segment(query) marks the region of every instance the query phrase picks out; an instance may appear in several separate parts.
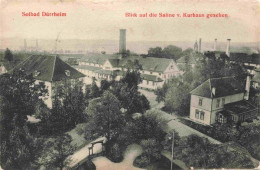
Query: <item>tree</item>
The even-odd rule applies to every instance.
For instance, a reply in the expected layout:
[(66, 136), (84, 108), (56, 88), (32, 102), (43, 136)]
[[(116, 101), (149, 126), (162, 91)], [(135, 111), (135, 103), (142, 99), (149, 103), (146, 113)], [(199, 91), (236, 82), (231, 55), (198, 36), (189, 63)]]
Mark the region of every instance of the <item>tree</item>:
[(40, 96), (44, 96), (47, 91), (42, 83), (38, 84), (39, 85), (34, 84), (35, 80), (31, 75), (26, 75), (24, 71), (18, 70), (14, 70), (12, 74), (5, 74), (0, 77), (0, 113), (1, 121), (0, 125), (1, 139), (1, 164), (2, 168), (7, 169), (20, 169), (21, 167), (25, 169), (29, 168), (31, 166), (31, 162), (34, 158), (34, 151), (33, 142), (34, 142), (30, 136), (26, 121), (27, 121), (27, 115), (33, 115), (35, 111), (35, 106), (38, 101)]
[(4, 59), (8, 61), (13, 61), (13, 55), (11, 51), (7, 48), (4, 55)]
[(101, 97), (99, 102), (95, 103), (96, 101), (91, 101), (87, 110), (90, 122), (88, 127), (85, 129), (87, 130), (86, 137), (89, 138), (93, 137), (93, 132), (97, 136), (94, 136), (94, 137), (99, 136), (104, 136), (106, 137), (108, 141), (119, 134), (125, 122), (124, 118), (124, 114), (120, 111), (121, 108), (120, 103), (116, 97), (110, 92), (109, 91), (105, 91), (103, 95)]
[(112, 87), (112, 93), (117, 97), (121, 104), (123, 108), (127, 110), (127, 114), (130, 115), (134, 113), (143, 113), (150, 108), (150, 106), (149, 102), (143, 94), (142, 96), (138, 90), (138, 85), (141, 81), (140, 74), (139, 72), (134, 70), (135, 71), (127, 71), (126, 75), (118, 82), (115, 82)]
[(58, 135), (57, 137), (49, 139), (44, 145), (44, 149), (42, 151), (42, 155), (38, 158), (37, 162), (39, 165), (43, 165), (45, 168), (50, 169), (58, 168), (61, 170), (64, 168), (68, 167), (69, 164), (71, 160), (67, 157), (74, 153), (75, 147), (70, 144), (72, 140), (70, 136), (67, 134), (63, 135)]
[(165, 47), (162, 52), (163, 52), (164, 59), (165, 58), (167, 58), (172, 59), (176, 61), (178, 59), (183, 55), (182, 53), (182, 49), (176, 46), (170, 45), (166, 47)]
[(150, 48), (148, 51), (148, 57), (152, 57), (161, 58), (163, 57), (163, 52), (161, 47), (156, 47), (154, 48)]
[(94, 78), (93, 77), (92, 83), (90, 87), (89, 98), (94, 99), (92, 98), (100, 97), (100, 91), (98, 87)]

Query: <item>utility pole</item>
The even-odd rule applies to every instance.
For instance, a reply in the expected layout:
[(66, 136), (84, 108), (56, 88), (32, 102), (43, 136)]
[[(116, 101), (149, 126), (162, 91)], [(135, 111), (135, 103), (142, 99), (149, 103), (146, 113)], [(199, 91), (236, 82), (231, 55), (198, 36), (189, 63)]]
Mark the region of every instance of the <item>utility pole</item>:
[(172, 138), (172, 150), (171, 163), (171, 170), (173, 170), (173, 155), (174, 141), (174, 133), (173, 131)]

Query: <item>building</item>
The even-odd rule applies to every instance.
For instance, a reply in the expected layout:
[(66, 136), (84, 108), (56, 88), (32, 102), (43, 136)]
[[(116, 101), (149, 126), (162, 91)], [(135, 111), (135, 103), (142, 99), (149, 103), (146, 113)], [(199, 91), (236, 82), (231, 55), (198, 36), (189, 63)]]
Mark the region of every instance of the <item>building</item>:
[(140, 88), (142, 88), (154, 90), (162, 86), (164, 82), (168, 81), (171, 77), (180, 75), (182, 73), (179, 69), (176, 63), (172, 59), (149, 57), (144, 57), (137, 55), (127, 54), (126, 45), (125, 41), (126, 31), (124, 30), (120, 30), (119, 53), (117, 54), (96, 54), (92, 55), (80, 60), (78, 66), (75, 66), (76, 69), (85, 75), (89, 78), (94, 78), (99, 81), (103, 79), (110, 80), (120, 80), (124, 75), (129, 68), (129, 70), (138, 69), (141, 74), (142, 81), (139, 85)]
[(6, 67), (5, 67), (3, 62), (1, 63), (0, 61), (0, 75), (6, 73), (7, 71)]
[(35, 83), (44, 82), (45, 85), (48, 90), (48, 95), (43, 98), (43, 99), (47, 106), (51, 108), (52, 106), (52, 100), (51, 98), (55, 91), (55, 87), (64, 82), (64, 80), (72, 81), (83, 79), (84, 75), (73, 68), (60, 59), (58, 56), (36, 55), (32, 55), (22, 62), (15, 67), (14, 69), (20, 69), (24, 70), (27, 75), (32, 74), (36, 81)]
[(250, 79), (248, 75), (246, 86), (244, 86), (238, 81), (233, 77), (211, 78), (206, 81), (196, 88), (190, 92), (191, 94), (190, 115), (190, 119), (196, 122), (204, 124), (209, 125), (213, 124), (217, 122), (221, 123), (234, 122), (242, 122), (249, 119), (255, 118), (257, 114), (257, 108), (248, 102), (248, 96), (250, 85)]
[(256, 69), (255, 72), (255, 74), (252, 79), (252, 83), (254, 88), (260, 88), (260, 69)]
[(204, 55), (208, 57), (212, 56), (213, 53), (217, 59), (218, 58), (221, 56), (225, 56), (229, 57), (229, 61), (232, 63), (236, 63), (244, 65), (244, 66), (251, 75), (254, 75), (255, 73), (255, 69), (259, 69), (260, 67), (260, 54), (255, 53), (251, 54), (249, 54), (241, 52), (230, 52), (230, 45), (231, 39), (227, 39), (227, 44), (226, 51), (218, 51), (217, 44), (217, 39), (215, 39), (214, 48), (214, 50), (212, 51), (205, 52)]

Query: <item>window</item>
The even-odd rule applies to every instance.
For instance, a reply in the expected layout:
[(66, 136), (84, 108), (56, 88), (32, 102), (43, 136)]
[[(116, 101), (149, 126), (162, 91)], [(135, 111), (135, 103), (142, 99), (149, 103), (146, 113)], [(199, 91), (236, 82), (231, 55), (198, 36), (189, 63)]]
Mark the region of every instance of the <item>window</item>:
[(171, 67), (172, 70), (174, 68), (172, 64)]
[(147, 84), (148, 86), (149, 82), (147, 79)]
[(222, 108), (224, 106), (225, 102), (225, 98), (222, 98)]
[(153, 74), (153, 72), (150, 72), (150, 74)]
[(199, 110), (196, 109), (195, 114), (195, 118), (199, 119)]
[(220, 114), (218, 117), (218, 122), (221, 123), (225, 123), (225, 119), (223, 115)]
[(158, 74), (161, 75), (161, 73)]
[(152, 81), (153, 87), (155, 85), (154, 81)]
[(199, 106), (202, 106), (203, 99), (201, 97), (199, 100)]
[(217, 99), (216, 109), (217, 108), (220, 106), (220, 99)]
[(200, 112), (200, 119), (203, 120), (204, 120), (204, 115), (205, 113), (204, 112)]

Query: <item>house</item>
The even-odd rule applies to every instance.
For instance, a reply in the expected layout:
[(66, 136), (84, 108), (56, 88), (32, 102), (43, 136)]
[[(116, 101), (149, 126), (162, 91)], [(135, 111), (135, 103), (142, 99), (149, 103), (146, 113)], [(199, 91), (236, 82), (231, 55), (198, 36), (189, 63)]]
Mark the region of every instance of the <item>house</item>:
[(112, 80), (114, 79), (118, 81), (123, 77), (127, 70), (139, 69), (141, 75), (142, 81), (139, 85), (140, 88), (143, 88), (153, 90), (157, 89), (158, 87), (162, 87), (163, 83), (167, 81), (172, 77), (182, 74), (174, 60), (170, 59), (163, 58), (147, 57), (143, 57), (138, 55), (126, 54), (125, 30), (120, 30), (120, 46), (119, 44), (120, 49), (118, 54), (93, 54), (87, 57), (80, 60), (78, 66), (73, 67), (85, 75), (89, 78), (94, 78), (99, 81), (104, 79), (107, 80)]
[(248, 102), (248, 96), (250, 85), (250, 78), (248, 75), (247, 79), (246, 86), (244, 86), (238, 81), (233, 77), (210, 78), (199, 86), (190, 92), (191, 96), (190, 113), (190, 119), (197, 122), (208, 125), (214, 124), (215, 122), (224, 123), (231, 121), (232, 122), (242, 122), (249, 119), (255, 118), (257, 113), (257, 108)]
[(255, 72), (255, 74), (252, 79), (253, 87), (256, 88), (260, 88), (260, 69), (256, 69)]
[(1, 63), (0, 61), (0, 75), (6, 73), (7, 71), (6, 67), (5, 67), (4, 63)]
[(51, 97), (52, 97), (55, 91), (55, 88), (59, 85), (65, 80), (73, 82), (75, 82), (75, 80), (81, 80), (85, 75), (79, 72), (75, 69), (70, 66), (63, 61), (57, 56), (41, 55), (32, 55), (25, 60), (21, 63), (17, 65), (14, 69), (20, 69), (24, 70), (27, 75), (32, 74), (36, 81), (35, 83), (44, 82), (45, 85), (48, 90), (48, 95), (43, 99), (47, 106), (51, 108), (52, 106), (52, 101)]

